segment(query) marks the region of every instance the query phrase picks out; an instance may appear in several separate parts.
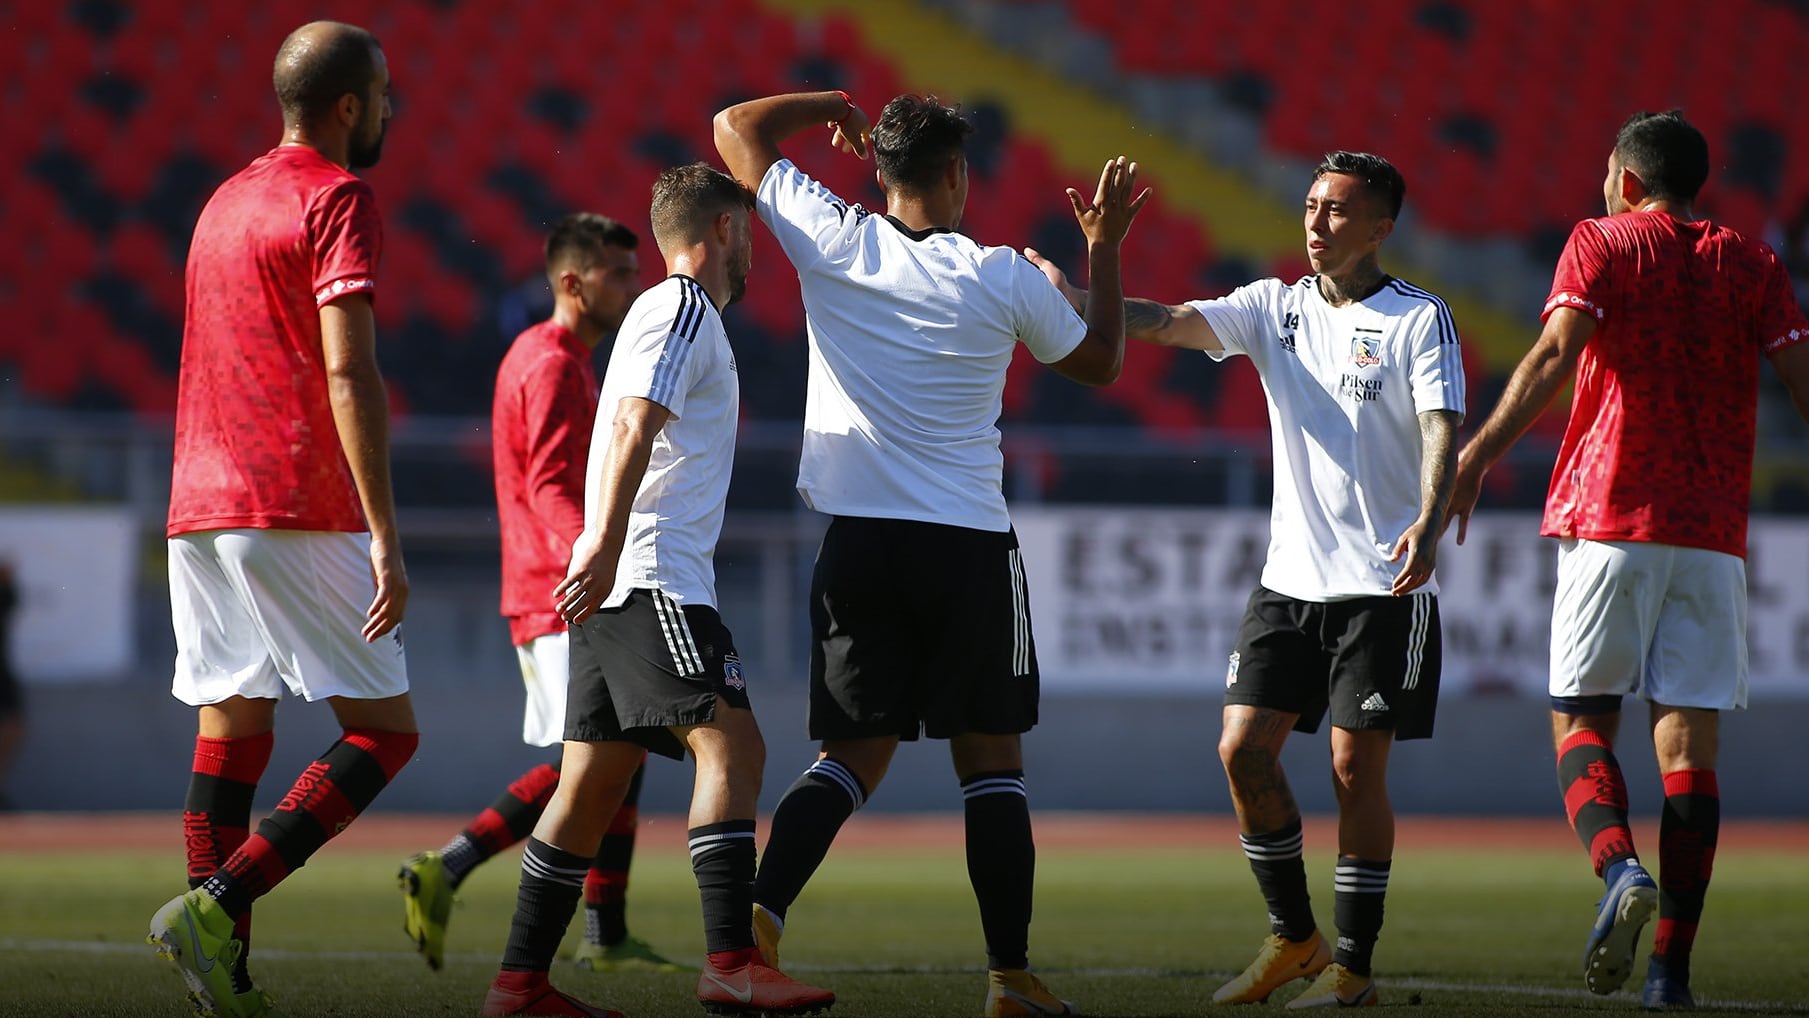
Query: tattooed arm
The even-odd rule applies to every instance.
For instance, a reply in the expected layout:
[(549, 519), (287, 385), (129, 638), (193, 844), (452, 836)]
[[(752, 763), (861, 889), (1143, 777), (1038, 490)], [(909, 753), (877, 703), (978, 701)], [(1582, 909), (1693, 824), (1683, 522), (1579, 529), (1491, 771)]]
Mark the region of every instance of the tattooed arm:
[[(1223, 345), (1203, 315), (1190, 305), (1167, 305), (1147, 299), (1125, 297), (1123, 301), (1125, 337), (1158, 345), (1213, 352), (1222, 351)], [(1061, 270), (1037, 251), (1026, 248), (1024, 254), (1056, 287), (1080, 315), (1086, 316), (1089, 293), (1071, 284)]]
[(1421, 509), (1419, 517), (1394, 544), (1392, 560), (1404, 562), (1393, 583), (1392, 594), (1404, 595), (1423, 585), (1431, 578), (1435, 565), (1438, 541), (1444, 527), (1444, 519), (1452, 494), (1455, 465), (1454, 434), (1464, 415), (1454, 410), (1428, 410), (1418, 415), (1422, 440)]

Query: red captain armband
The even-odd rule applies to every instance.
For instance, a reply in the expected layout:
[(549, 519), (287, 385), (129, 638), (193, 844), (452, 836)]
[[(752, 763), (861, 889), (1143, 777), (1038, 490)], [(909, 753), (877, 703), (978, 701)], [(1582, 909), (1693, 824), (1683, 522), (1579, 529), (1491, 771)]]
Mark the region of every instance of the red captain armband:
[(849, 108), (847, 113), (831, 122), (838, 124), (843, 123), (852, 113), (856, 109), (856, 105), (849, 95), (845, 91), (839, 90), (832, 90), (837, 95), (847, 104)]

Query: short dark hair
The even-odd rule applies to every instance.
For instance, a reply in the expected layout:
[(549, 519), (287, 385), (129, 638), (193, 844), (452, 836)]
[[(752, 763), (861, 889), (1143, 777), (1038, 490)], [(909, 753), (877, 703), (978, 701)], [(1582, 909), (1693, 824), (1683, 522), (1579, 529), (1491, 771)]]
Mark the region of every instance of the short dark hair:
[(738, 208), (751, 211), (755, 206), (755, 196), (746, 186), (708, 164), (697, 162), (663, 170), (653, 184), (650, 217), (655, 242), (664, 250), (694, 243), (701, 238), (707, 225), (720, 215)]
[(1369, 193), (1384, 202), (1390, 218), (1398, 218), (1406, 192), (1406, 184), (1400, 171), (1383, 157), (1371, 153), (1337, 150), (1326, 154), (1322, 162), (1315, 168), (1312, 179), (1316, 181), (1328, 174), (1350, 175), (1358, 178)]
[(1650, 195), (1661, 200), (1692, 202), (1707, 179), (1710, 167), (1708, 142), (1700, 131), (1684, 119), (1681, 110), (1674, 109), (1663, 113), (1639, 112), (1632, 115), (1619, 129), (1613, 151), (1621, 166), (1632, 170)]
[(340, 22), (316, 21), (297, 28), (285, 39), (276, 56), (272, 80), (286, 124), (308, 124), (330, 110), (348, 92), (364, 99), (376, 73), (376, 55), (381, 49), (378, 39), (366, 29)]
[(596, 263), (604, 247), (612, 246), (634, 251), (638, 244), (638, 236), (627, 226), (606, 216), (591, 212), (576, 212), (563, 217), (553, 228), (545, 242), (545, 265), (550, 279), (568, 267), (582, 273)]
[(872, 131), (871, 137), (878, 170), (886, 185), (910, 191), (925, 190), (933, 184), (950, 158), (964, 153), (966, 139), (975, 129), (959, 108), (945, 105), (933, 95), (904, 94), (887, 103)]

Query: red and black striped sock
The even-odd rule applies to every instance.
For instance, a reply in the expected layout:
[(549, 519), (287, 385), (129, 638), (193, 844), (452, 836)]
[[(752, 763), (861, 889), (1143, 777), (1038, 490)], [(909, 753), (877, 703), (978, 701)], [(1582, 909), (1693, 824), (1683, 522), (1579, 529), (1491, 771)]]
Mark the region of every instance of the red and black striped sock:
[(585, 919), (586, 942), (607, 946), (618, 944), (626, 938), (625, 900), (638, 822), (638, 802), (641, 793), (645, 763), (645, 758), (635, 772), (623, 802), (608, 827), (584, 883)]
[(250, 910), (251, 904), (295, 870), (366, 808), (413, 755), (418, 742), (417, 734), (365, 729), (346, 729), (342, 738), (305, 770), (275, 810), (202, 886), (235, 919)]
[(1688, 769), (1663, 774), (1665, 794), (1660, 830), (1659, 916), (1656, 926), (1653, 956), (1676, 978), (1688, 983), (1690, 958), (1716, 851), (1720, 814), (1717, 774), (1714, 770)]
[(1561, 744), (1558, 752), (1557, 769), (1569, 821), (1591, 858), (1596, 873), (1599, 877), (1607, 867), (1623, 860), (1638, 860), (1628, 820), (1628, 796), (1622, 772), (1607, 740), (1597, 732), (1584, 729), (1572, 733)]
[(523, 774), (442, 849), (442, 859), (449, 882), (455, 889), (476, 866), (528, 837), (544, 811), (558, 783), (559, 773), (557, 764), (542, 764)]
[[(250, 817), (257, 785), (268, 764), (274, 742), (273, 732), (238, 738), (197, 737), (192, 771), (183, 817), (189, 887), (201, 887), (249, 836)], [(251, 985), (246, 964), (250, 949), (251, 913), (249, 909), (235, 919), (234, 936), (246, 945), (233, 974), (239, 992), (249, 992)]]

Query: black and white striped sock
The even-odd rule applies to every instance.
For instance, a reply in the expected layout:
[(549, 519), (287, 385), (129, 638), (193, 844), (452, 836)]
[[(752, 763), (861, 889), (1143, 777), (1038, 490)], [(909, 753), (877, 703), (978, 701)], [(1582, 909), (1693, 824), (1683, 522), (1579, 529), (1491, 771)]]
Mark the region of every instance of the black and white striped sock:
[(549, 970), (558, 947), (576, 910), (591, 859), (559, 849), (530, 836), (523, 854), (517, 904), (501, 966), (504, 971), (545, 972)]
[(1027, 945), (1034, 890), (1035, 850), (1022, 770), (974, 773), (961, 783), (965, 804), (966, 852), (970, 881), (977, 896), (990, 969), (1020, 969), (1028, 967)]
[(1389, 879), (1391, 860), (1366, 860), (1340, 854), (1335, 869), (1335, 921), (1339, 932), (1333, 960), (1359, 975), (1370, 975), (1373, 949), (1383, 923), (1385, 899)]
[(824, 757), (807, 768), (785, 794), (773, 814), (769, 839), (754, 883), (754, 900), (780, 921), (822, 861), (843, 823), (866, 802), (867, 790), (851, 769), (833, 758)]
[(711, 954), (752, 948), (754, 944), (751, 923), (756, 852), (754, 819), (725, 821), (688, 829), (688, 840), (694, 874), (699, 890), (704, 924), (706, 952)]
[(1268, 915), (1272, 932), (1294, 942), (1306, 941), (1317, 928), (1312, 912), (1303, 858), (1303, 830), (1297, 817), (1291, 824), (1274, 832), (1258, 834), (1239, 834), (1239, 840), (1268, 907)]

